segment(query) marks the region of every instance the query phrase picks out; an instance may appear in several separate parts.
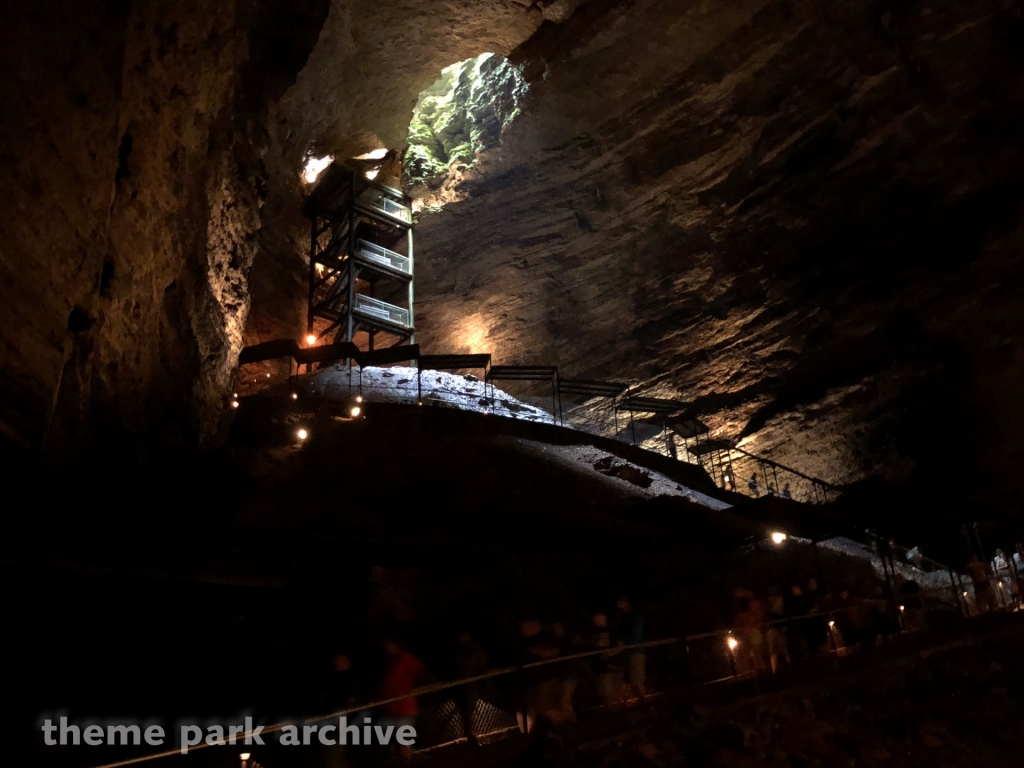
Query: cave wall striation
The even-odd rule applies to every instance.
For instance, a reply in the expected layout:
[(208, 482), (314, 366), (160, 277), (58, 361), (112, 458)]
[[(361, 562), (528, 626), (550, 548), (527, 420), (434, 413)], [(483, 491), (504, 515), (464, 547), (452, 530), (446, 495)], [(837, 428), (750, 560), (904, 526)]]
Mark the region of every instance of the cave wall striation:
[(0, 171), (0, 265), (5, 289), (0, 433), (5, 453), (71, 455), (91, 444), (115, 441), (130, 453), (145, 444), (191, 445), (215, 432), (234, 373), (249, 305), (248, 275), (257, 247), (267, 180), (262, 157), (267, 144), (266, 107), (291, 84), (316, 41), (328, 6), (318, 2), (281, 3), (241, 0), (210, 6), (184, 0), (154, 0), (145, 2), (19, 4), (4, 30), (9, 77), (3, 78)]
[(951, 2), (892, 8), (853, 3), (747, 2), (716, 9), (696, 2), (610, 3), (585, 3), (565, 24), (545, 27), (511, 56), (531, 82), (526, 108), (458, 189), (462, 199), (419, 220), (417, 340), (436, 351), (490, 351), (506, 362), (557, 362), (565, 375), (633, 381), (645, 394), (691, 400), (717, 436), (742, 440), (746, 448), (838, 484), (877, 474), (897, 478), (927, 469), (936, 489), (998, 489), (1003, 499), (1019, 498), (1022, 407), (1012, 402), (1024, 339), (1019, 301), (1023, 156), (1014, 136), (1024, 116), (1023, 26), (1013, 4), (973, 7)]

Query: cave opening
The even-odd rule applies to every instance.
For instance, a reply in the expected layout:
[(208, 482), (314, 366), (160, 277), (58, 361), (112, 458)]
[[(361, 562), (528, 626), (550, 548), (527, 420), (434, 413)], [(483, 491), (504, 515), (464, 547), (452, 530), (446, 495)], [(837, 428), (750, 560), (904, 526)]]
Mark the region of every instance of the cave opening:
[(419, 95), (410, 124), (404, 162), (403, 184), (412, 196), (420, 200), (423, 208), (438, 209), (454, 198), (453, 190), (477, 164), (481, 153), (498, 145), (505, 130), (521, 113), (528, 91), (528, 85), (519, 69), (503, 56), (491, 52), (444, 67), (437, 81)]

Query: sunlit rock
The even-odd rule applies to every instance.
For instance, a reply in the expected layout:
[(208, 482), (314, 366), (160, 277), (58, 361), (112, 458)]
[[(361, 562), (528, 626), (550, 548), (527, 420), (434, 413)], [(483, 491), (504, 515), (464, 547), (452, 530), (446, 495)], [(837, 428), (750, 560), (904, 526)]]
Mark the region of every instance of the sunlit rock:
[(412, 117), (409, 132), (409, 147), (406, 154), (404, 181), (412, 194), (424, 196), (449, 185), (473, 166), (479, 153), (498, 144), (506, 126), (519, 115), (522, 102), (526, 95), (527, 84), (513, 65), (503, 57), (488, 53), (445, 68), (439, 80), (420, 96)]

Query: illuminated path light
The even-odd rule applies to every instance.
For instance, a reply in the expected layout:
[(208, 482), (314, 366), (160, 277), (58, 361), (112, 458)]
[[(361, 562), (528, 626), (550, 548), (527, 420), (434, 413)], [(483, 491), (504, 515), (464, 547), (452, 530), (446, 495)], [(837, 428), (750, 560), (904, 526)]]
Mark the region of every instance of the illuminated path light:
[(309, 434), (307, 430), (301, 427), (296, 433), (297, 438), (301, 441), (307, 440)]

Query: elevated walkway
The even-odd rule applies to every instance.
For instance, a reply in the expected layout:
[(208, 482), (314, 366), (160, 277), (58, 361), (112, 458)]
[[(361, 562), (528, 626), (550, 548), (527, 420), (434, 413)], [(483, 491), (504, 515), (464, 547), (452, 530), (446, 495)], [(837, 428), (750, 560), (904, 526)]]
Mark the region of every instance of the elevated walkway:
[[(604, 436), (611, 434), (616, 442), (625, 441), (638, 448), (642, 445), (671, 459), (697, 466), (732, 503), (744, 497), (772, 497), (820, 504), (835, 499), (841, 492), (832, 485), (773, 460), (758, 456), (728, 441), (709, 438), (710, 428), (691, 413), (691, 405), (685, 401), (635, 395), (626, 383), (595, 380), (562, 378), (556, 365), (494, 365), (490, 354), (423, 355), (416, 344), (399, 345), (385, 349), (362, 351), (350, 342), (302, 348), (291, 340), (278, 340), (246, 348), (239, 359), (242, 365), (277, 358), (291, 358), (299, 366), (325, 365), (343, 360), (354, 360), (362, 368), (401, 363), (416, 364), (416, 401), (425, 404), (422, 381), (424, 371), (476, 370), (483, 373), (484, 390), (477, 399), (441, 398), (449, 406), (485, 412), (499, 412), (494, 400), (495, 383), (505, 381), (534, 383), (550, 386), (550, 418), (553, 423)], [(380, 328), (401, 331), (406, 317), (404, 309), (358, 293), (354, 297), (355, 315), (372, 320)], [(587, 403), (602, 401), (601, 407), (611, 410), (613, 429), (606, 424), (569, 424), (563, 406), (563, 399)], [(638, 440), (636, 423), (655, 424), (664, 440)], [(618, 418), (621, 413), (629, 413), (628, 432), (620, 432)]]

